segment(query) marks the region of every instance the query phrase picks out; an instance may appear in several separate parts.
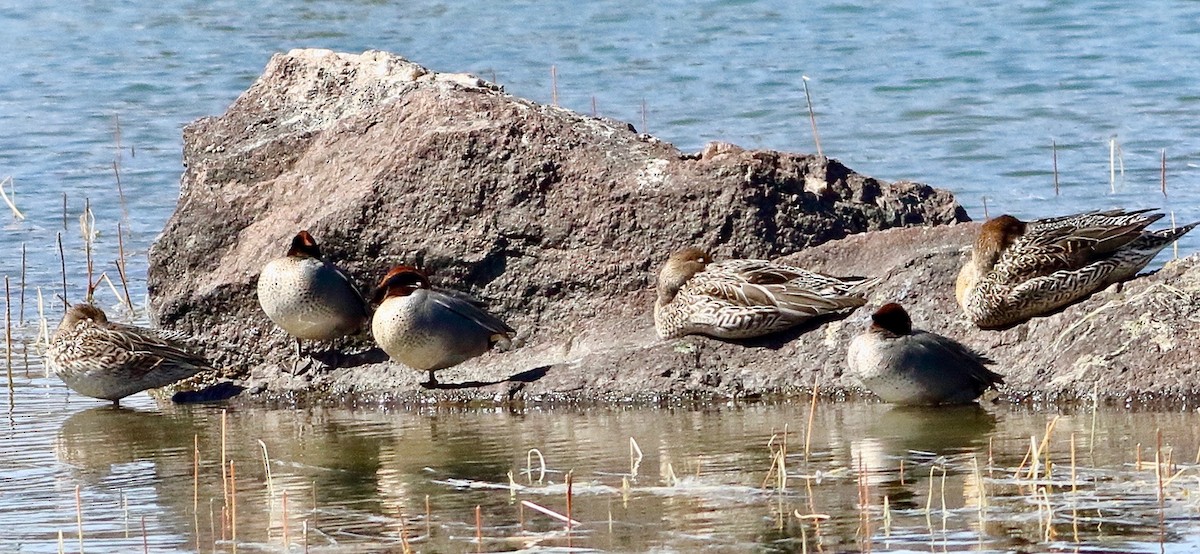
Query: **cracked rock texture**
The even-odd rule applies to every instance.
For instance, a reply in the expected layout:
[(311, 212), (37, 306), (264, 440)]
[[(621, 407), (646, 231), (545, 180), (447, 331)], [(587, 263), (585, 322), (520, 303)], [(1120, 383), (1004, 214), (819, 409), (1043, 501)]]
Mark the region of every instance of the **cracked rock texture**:
[[(867, 308), (895, 299), (907, 305), (917, 324), (961, 339), (997, 359), (1014, 390), (1073, 391), (1099, 381), (1102, 390), (1116, 392), (1182, 392), (1193, 372), (1188, 345), (1195, 342), (1196, 269), (1184, 263), (1056, 315), (1000, 333), (970, 330), (953, 303), (953, 278), (975, 227), (949, 192), (910, 182), (889, 183), (855, 173), (833, 159), (712, 144), (699, 153), (684, 153), (623, 123), (519, 99), (472, 75), (436, 73), (388, 53), (341, 54), (323, 50), (298, 50), (274, 56), (258, 81), (221, 116), (196, 121), (184, 130), (184, 172), (179, 206), (150, 253), (149, 287), (153, 316), (161, 326), (191, 333), (222, 372), (263, 399), (308, 394), (389, 401), (678, 399), (799, 391), (818, 381), (825, 390), (849, 390), (855, 383), (843, 373), (846, 341), (865, 324), (869, 309), (758, 342), (731, 344), (700, 337), (663, 342), (654, 336), (651, 312), (655, 274), (668, 253), (689, 244), (710, 248), (717, 257), (780, 258), (834, 274), (882, 276)], [(254, 292), (258, 271), (269, 259), (283, 255), (292, 236), (302, 228), (314, 234), (328, 259), (342, 266), (366, 292), (395, 264), (419, 265), (432, 272), (434, 285), (474, 295), (519, 331), (515, 350), (491, 353), (438, 374), (448, 388), (428, 391), (417, 385), (426, 376), (386, 360), (365, 333), (334, 345), (356, 355), (340, 360), (340, 367), (291, 376), (292, 342), (260, 312)], [(1152, 360), (1161, 375), (1179, 376), (1174, 383), (1137, 377)]]

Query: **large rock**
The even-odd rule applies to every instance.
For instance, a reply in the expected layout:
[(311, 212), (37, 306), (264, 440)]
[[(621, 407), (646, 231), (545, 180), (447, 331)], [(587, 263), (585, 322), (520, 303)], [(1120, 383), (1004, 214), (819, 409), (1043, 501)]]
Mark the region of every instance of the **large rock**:
[[(905, 226), (950, 224), (968, 219), (949, 193), (914, 183), (887, 183), (854, 173), (833, 159), (714, 145), (690, 155), (621, 124), (515, 98), (476, 77), (435, 73), (386, 53), (340, 54), (315, 49), (274, 56), (261, 78), (220, 117), (200, 120), (186, 128), (180, 204), (150, 254), (149, 291), (157, 323), (194, 334), (226, 375), (273, 393), (350, 392), (389, 398), (580, 398), (755, 394), (803, 387), (818, 382), (833, 389), (854, 384), (842, 374), (845, 342), (863, 325), (867, 312), (748, 345), (693, 338), (662, 343), (654, 337), (651, 314), (654, 275), (668, 253), (685, 245), (710, 246), (719, 257), (785, 257), (836, 274), (886, 276), (871, 305), (895, 298), (908, 303), (918, 324), (964, 338), (1006, 363), (1008, 351), (1042, 358), (1021, 359), (1021, 370), (1005, 371), (1014, 385), (1043, 391), (1048, 383), (1075, 389), (1120, 356), (1091, 351), (1083, 368), (1050, 359), (1045, 348), (1020, 346), (1043, 322), (992, 335), (969, 331), (953, 304), (951, 284), (972, 227), (919, 228), (863, 235), (810, 248), (855, 233)], [(344, 267), (366, 290), (393, 264), (405, 263), (430, 269), (436, 285), (472, 293), (518, 330), (518, 349), (483, 356), (441, 374), (442, 381), (472, 386), (427, 392), (416, 384), (425, 377), (369, 352), (332, 371), (291, 377), (292, 342), (260, 312), (253, 291), (259, 268), (283, 253), (292, 235), (302, 228), (314, 233), (327, 257)], [(372, 345), (365, 334), (340, 346), (363, 352)], [(1064, 335), (1061, 353), (1075, 347), (1082, 325)], [(1165, 336), (1153, 319), (1137, 327)], [(1101, 386), (1133, 383), (1113, 377)]]

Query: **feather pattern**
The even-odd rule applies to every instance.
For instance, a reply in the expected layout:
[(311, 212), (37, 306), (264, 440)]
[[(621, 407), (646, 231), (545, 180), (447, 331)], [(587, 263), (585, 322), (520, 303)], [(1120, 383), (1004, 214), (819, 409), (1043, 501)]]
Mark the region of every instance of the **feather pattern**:
[(656, 330), (661, 338), (673, 338), (689, 334), (702, 334), (725, 339), (749, 338), (780, 331), (816, 317), (848, 311), (865, 303), (864, 289), (876, 282), (862, 279), (843, 279), (762, 260), (733, 260), (714, 262), (701, 250), (689, 247), (671, 256), (660, 271), (658, 297), (655, 307)]
[(114, 401), (144, 390), (162, 387), (192, 376), (211, 367), (205, 359), (188, 351), (184, 346), (156, 331), (108, 321), (103, 311), (91, 304), (78, 304), (70, 308), (52, 337), (45, 355), (47, 366), (71, 388), (80, 394)]
[(1007, 214), (985, 222), (976, 241), (971, 259), (961, 270), (956, 287), (956, 296), (968, 318), (982, 328), (1004, 327), (1050, 312), (1086, 297), (1111, 284), (1129, 279), (1142, 269), (1166, 246), (1194, 228), (1199, 222), (1174, 229), (1147, 231), (1147, 226), (1164, 216), (1147, 210), (1108, 210), (1023, 222)]

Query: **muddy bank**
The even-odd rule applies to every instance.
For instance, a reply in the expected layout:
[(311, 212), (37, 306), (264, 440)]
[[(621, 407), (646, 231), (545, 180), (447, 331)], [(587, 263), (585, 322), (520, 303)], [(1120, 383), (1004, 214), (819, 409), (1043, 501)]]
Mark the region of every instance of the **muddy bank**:
[[(386, 53), (350, 55), (302, 49), (272, 58), (262, 77), (223, 114), (186, 127), (180, 204), (150, 254), (149, 285), (152, 311), (159, 325), (192, 333), (228, 378), (246, 386), (250, 397), (271, 398), (308, 393), (401, 401), (450, 400), (664, 399), (794, 392), (817, 382), (830, 391), (854, 386), (843, 373), (845, 343), (864, 325), (868, 310), (752, 344), (730, 344), (699, 337), (659, 342), (652, 329), (653, 277), (665, 255), (686, 244), (710, 247), (719, 257), (783, 258), (835, 274), (884, 276), (867, 308), (895, 299), (907, 304), (917, 323), (961, 339), (998, 359), (1014, 390), (1090, 391), (1095, 381), (1107, 392), (1180, 392), (1190, 376), (1186, 352), (1179, 352), (1178, 381), (1163, 382), (1170, 353), (1184, 350), (1197, 329), (1181, 308), (1176, 314), (1160, 295), (1196, 289), (1190, 268), (1176, 267), (1126, 288), (1122, 302), (1103, 309), (1104, 318), (1079, 319), (1104, 305), (1104, 295), (1055, 317), (1000, 333), (971, 331), (953, 304), (952, 281), (974, 225), (956, 225), (968, 219), (949, 192), (910, 182), (889, 183), (858, 174), (832, 159), (712, 144), (700, 153), (684, 153), (621, 122), (590, 117), (506, 95), (499, 87), (469, 75), (436, 73)], [(292, 342), (260, 312), (253, 291), (259, 267), (285, 251), (290, 237), (301, 228), (314, 233), (327, 256), (367, 289), (393, 264), (421, 265), (432, 271), (434, 284), (471, 293), (518, 330), (517, 349), (483, 356), (439, 375), (448, 388), (430, 391), (417, 385), (425, 376), (383, 359), (365, 334), (336, 345), (356, 355), (332, 370), (291, 377)], [(1139, 340), (1087, 325), (1127, 320)], [(1160, 378), (1150, 379), (1133, 367), (1153, 359)]]

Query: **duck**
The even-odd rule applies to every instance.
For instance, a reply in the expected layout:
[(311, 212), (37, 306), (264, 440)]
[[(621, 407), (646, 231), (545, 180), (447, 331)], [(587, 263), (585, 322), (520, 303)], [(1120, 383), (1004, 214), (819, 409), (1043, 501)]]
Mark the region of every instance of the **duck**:
[(878, 281), (859, 278), (839, 278), (763, 260), (739, 259), (715, 261), (704, 249), (689, 247), (672, 254), (663, 265), (657, 278), (657, 297), (654, 308), (655, 329), (662, 340), (697, 334), (728, 340), (753, 338), (781, 331), (821, 316), (848, 312), (866, 303), (865, 289)]
[(271, 260), (262, 269), (256, 287), (258, 301), (263, 311), (272, 322), (294, 338), (296, 359), (293, 368), (293, 373), (301, 373), (299, 366), (302, 356), (302, 341), (330, 341), (355, 333), (364, 327), (369, 319), (368, 305), (360, 292), (342, 269), (322, 258), (320, 247), (307, 230), (301, 230), (294, 237), (285, 255)]
[(1006, 214), (989, 220), (983, 224), (975, 241), (970, 260), (963, 265), (956, 281), (956, 299), (968, 319), (982, 329), (999, 329), (1013, 326), (1037, 316), (1046, 315), (1085, 298), (1110, 285), (1132, 279), (1164, 248), (1197, 226), (1198, 222), (1176, 228), (1150, 231), (1146, 228), (1164, 215), (1146, 210), (1114, 210), (1088, 212), (1025, 222)]
[(69, 388), (82, 395), (111, 401), (116, 408), (123, 398), (145, 390), (163, 387), (193, 376), (212, 367), (203, 357), (187, 350), (184, 346), (160, 332), (134, 326), (111, 322), (101, 308), (89, 303), (80, 303), (69, 307), (51, 338), (45, 356), (47, 368), (61, 379)]
[(428, 372), (428, 381), (423, 385), (430, 387), (437, 385), (436, 371), (454, 366), (490, 351), (494, 347), (509, 349), (516, 332), (503, 321), (464, 299), (432, 289), (427, 273), (414, 267), (400, 265), (390, 269), (373, 292), (372, 301), (377, 307), (372, 318), (371, 330), (376, 342), (390, 358), (415, 370)]
[(885, 402), (904, 405), (931, 405), (964, 404), (974, 402), (988, 389), (1003, 384), (1003, 377), (985, 367), (994, 362), (952, 339), (935, 333), (913, 328), (911, 317), (899, 303), (886, 303), (871, 315), (872, 322), (866, 331), (853, 338), (848, 348), (847, 361), (852, 374), (856, 375), (865, 387)]

